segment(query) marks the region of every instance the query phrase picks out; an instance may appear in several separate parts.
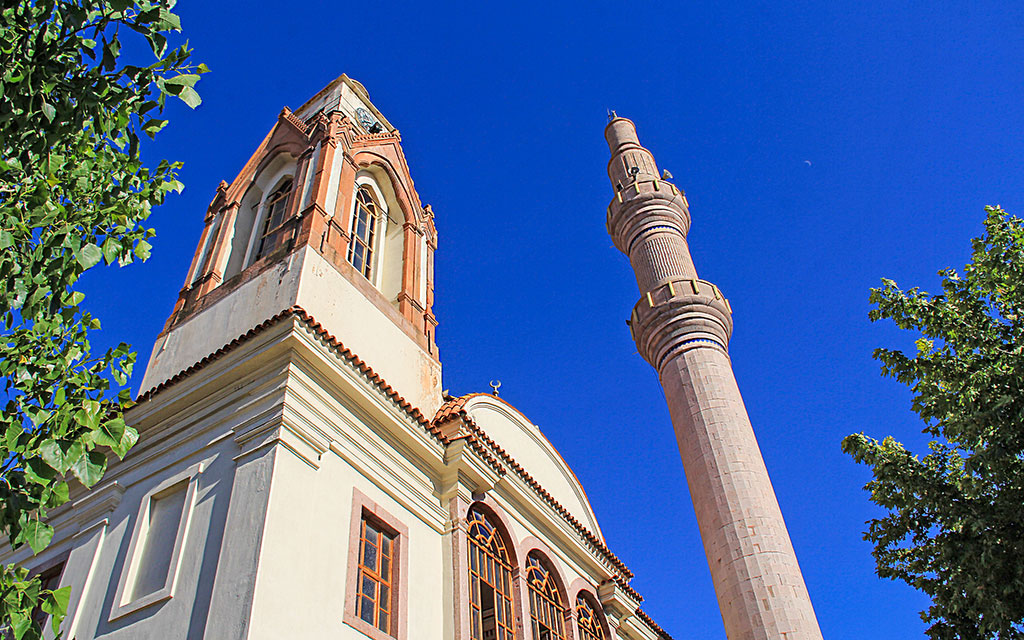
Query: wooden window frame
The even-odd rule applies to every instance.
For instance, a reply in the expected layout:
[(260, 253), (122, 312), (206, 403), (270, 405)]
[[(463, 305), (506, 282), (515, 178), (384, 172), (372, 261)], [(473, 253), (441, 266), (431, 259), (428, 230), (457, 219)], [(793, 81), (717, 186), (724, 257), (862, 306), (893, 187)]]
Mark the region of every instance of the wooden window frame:
[[(343, 622), (375, 640), (407, 640), (408, 593), (408, 562), (409, 534), (408, 527), (359, 490), (353, 488), (353, 494), (349, 542), (347, 585), (343, 618)], [(359, 617), (360, 582), (364, 572), (361, 559), (364, 522), (368, 522), (392, 538), (392, 556), (391, 565), (388, 631), (383, 631)], [(375, 623), (378, 618), (375, 611)]]
[[(526, 557), (525, 579), (529, 603), (532, 640), (570, 640), (566, 632), (567, 609), (557, 585), (555, 573), (549, 561), (537, 552), (530, 552)], [(542, 638), (538, 632), (541, 624), (550, 632), (546, 638)]]
[[(581, 590), (577, 595), (575, 609), (578, 640), (606, 640), (605, 628), (603, 618), (602, 620), (603, 613), (600, 609), (600, 605), (596, 605), (597, 599), (591, 594)], [(581, 610), (585, 607), (590, 613), (589, 619), (590, 623), (584, 626), (584, 616), (581, 615)]]
[[(295, 186), (293, 177), (286, 177), (280, 182), (278, 187), (269, 195), (264, 203), (263, 210), (264, 214), (261, 223), (262, 227), (257, 241), (256, 250), (252, 262), (256, 262), (266, 255), (266, 243), (269, 237), (285, 222), (290, 201)], [(279, 219), (275, 222), (275, 208), (280, 204)]]
[[(466, 520), (468, 588), (469, 592), (468, 602), (470, 623), (468, 631), (468, 640), (483, 640), (483, 605), (479, 584), (485, 584), (493, 591), (494, 611), (498, 610), (499, 598), (504, 612), (503, 620), (495, 619), (495, 640), (516, 640), (516, 600), (519, 596), (512, 556), (501, 533), (503, 525), (487, 512), (474, 506), (469, 509)], [(475, 529), (481, 529), (480, 522), (489, 526), (492, 530), (476, 533)], [(488, 533), (485, 542), (483, 533)]]
[[(356, 183), (356, 190), (353, 198), (354, 202), (349, 233), (350, 238), (347, 256), (347, 261), (371, 283), (375, 282), (376, 272), (374, 261), (374, 256), (379, 254), (379, 240), (384, 230), (383, 219), (386, 215), (386, 211), (373, 187), (367, 183)], [(364, 237), (357, 233), (358, 226), (362, 211), (365, 211), (366, 219), (365, 228), (367, 232)], [(360, 194), (366, 193), (376, 211), (372, 211), (360, 198)], [(362, 248), (362, 265), (357, 265), (355, 261), (358, 246)]]

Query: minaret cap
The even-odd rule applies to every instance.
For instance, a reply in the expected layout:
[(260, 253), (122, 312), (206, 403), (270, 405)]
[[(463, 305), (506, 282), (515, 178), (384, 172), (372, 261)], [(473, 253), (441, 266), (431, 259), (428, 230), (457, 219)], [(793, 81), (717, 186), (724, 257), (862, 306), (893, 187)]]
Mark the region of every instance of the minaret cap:
[(640, 147), (635, 125), (632, 121), (626, 118), (616, 117), (609, 122), (605, 130), (605, 136), (609, 145), (610, 151), (614, 155), (628, 147)]

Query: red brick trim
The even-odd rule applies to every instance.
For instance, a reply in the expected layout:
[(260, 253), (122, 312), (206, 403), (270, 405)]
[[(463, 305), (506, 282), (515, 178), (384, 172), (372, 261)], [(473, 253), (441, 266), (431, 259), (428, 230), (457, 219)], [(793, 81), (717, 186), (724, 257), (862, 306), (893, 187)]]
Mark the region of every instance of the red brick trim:
[[(348, 562), (343, 622), (375, 640), (406, 640), (408, 631), (408, 586), (409, 532), (408, 527), (364, 494), (357, 488), (353, 488), (352, 506), (348, 542)], [(361, 521), (366, 516), (385, 528), (395, 537), (392, 570), (391, 616), (389, 633), (384, 632), (356, 616), (357, 583), (359, 574), (358, 553)]]
[(605, 614), (603, 606), (596, 594), (596, 588), (582, 578), (576, 578), (569, 587), (568, 591), (571, 603), (572, 613), (573, 637), (578, 638), (578, 616), (576, 610), (576, 601), (581, 596), (588, 601), (590, 605), (595, 611), (604, 633), (604, 638), (611, 639), (616, 636), (613, 636)]

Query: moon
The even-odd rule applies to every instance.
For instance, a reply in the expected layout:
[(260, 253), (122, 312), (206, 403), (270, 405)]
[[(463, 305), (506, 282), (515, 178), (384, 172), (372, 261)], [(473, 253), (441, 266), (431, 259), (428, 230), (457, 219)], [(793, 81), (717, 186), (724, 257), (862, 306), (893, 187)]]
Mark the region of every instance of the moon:
[(809, 166), (813, 166), (812, 165), (811, 161), (807, 160), (803, 161)]

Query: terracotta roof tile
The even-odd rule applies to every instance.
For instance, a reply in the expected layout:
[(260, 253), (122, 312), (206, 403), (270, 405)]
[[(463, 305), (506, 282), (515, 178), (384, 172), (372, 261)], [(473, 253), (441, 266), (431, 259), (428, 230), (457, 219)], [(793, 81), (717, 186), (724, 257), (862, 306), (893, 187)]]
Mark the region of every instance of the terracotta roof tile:
[(478, 393), (465, 395), (448, 401), (439, 409), (432, 423), (438, 427), (452, 420), (458, 419), (490, 449), (528, 485), (539, 495), (560, 515), (575, 528), (585, 541), (607, 558), (627, 579), (632, 578), (633, 574), (623, 562), (598, 538), (581, 523), (528, 473), (515, 459), (480, 428), (465, 409), (466, 402), (471, 398), (482, 395), (491, 395)]
[[(281, 321), (294, 317), (298, 318), (338, 356), (358, 371), (382, 393), (440, 443), (446, 445), (456, 439), (466, 439), (471, 448), (499, 474), (504, 475), (506, 470), (502, 462), (510, 468), (563, 518), (569, 522), (586, 541), (608, 559), (622, 575), (613, 577), (620, 586), (638, 600), (643, 598), (625, 582), (634, 576), (628, 567), (530, 475), (518, 462), (480, 428), (465, 410), (465, 404), (471, 397), (490, 394), (472, 394), (450, 399), (441, 406), (432, 420), (428, 420), (421, 411), (399, 394), (364, 361), (344, 345), (301, 307), (296, 305), (273, 316), (167, 380), (139, 395), (135, 401), (142, 402), (150, 399)], [(444, 436), (441, 430), (442, 424), (459, 419), (470, 431), (451, 439)], [(666, 640), (672, 639), (644, 613), (638, 609), (637, 614)]]

